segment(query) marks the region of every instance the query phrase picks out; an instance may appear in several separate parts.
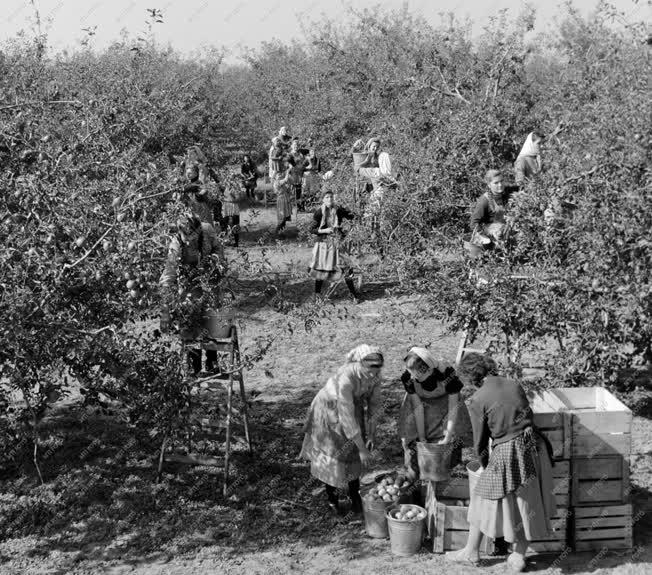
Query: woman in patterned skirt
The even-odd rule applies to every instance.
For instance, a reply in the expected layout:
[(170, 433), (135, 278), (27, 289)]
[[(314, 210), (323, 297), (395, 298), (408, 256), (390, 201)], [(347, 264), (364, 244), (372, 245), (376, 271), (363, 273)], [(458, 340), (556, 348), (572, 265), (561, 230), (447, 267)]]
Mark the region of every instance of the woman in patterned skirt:
[[(468, 519), (470, 526), (467, 544), (462, 550), (448, 553), (447, 558), (455, 562), (478, 565), (479, 559), (479, 547), (483, 534), (493, 539), (502, 538), (515, 545), (506, 562), (513, 570), (519, 572), (525, 569), (525, 553), (531, 540), (545, 539), (551, 530), (550, 519), (556, 511), (552, 480), (550, 444), (536, 431), (530, 406), (523, 388), (517, 382), (498, 376), (495, 362), (490, 357), (470, 352), (461, 362), (458, 373), (480, 388), (468, 402), (473, 430), (475, 451), (481, 465), (481, 474), (470, 501)], [(491, 454), (488, 446), (492, 439)]]
[(325, 484), (329, 507), (335, 512), (340, 513), (337, 488), (347, 488), (352, 504), (351, 510), (358, 513), (362, 511), (359, 479), (364, 465), (370, 462), (378, 419), (382, 409), (380, 374), (383, 364), (383, 356), (378, 348), (364, 344), (350, 351), (346, 359), (347, 363), (332, 376), (312, 401), (304, 429), (305, 436), (300, 456), (311, 462), (311, 475)]

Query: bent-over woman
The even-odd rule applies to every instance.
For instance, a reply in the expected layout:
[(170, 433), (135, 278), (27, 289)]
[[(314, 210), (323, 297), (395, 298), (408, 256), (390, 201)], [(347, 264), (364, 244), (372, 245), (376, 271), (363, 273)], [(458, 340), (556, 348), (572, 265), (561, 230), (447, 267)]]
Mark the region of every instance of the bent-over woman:
[(347, 488), (352, 505), (351, 510), (358, 513), (362, 511), (359, 480), (364, 465), (370, 462), (378, 420), (382, 409), (380, 374), (384, 360), (379, 348), (363, 344), (350, 351), (347, 356), (346, 362), (327, 382), (312, 401), (304, 428), (305, 436), (300, 456), (311, 461), (311, 475), (325, 484), (329, 507), (336, 512), (340, 512), (337, 488)]
[[(405, 358), (406, 370), (400, 377), (406, 392), (399, 411), (398, 427), (404, 452), (405, 465), (410, 478), (419, 478), (419, 472), (416, 447), (416, 441), (443, 444), (457, 444), (456, 428), (463, 405), (460, 401), (460, 392), (463, 386), (452, 366), (447, 365), (436, 358), (428, 349), (421, 347), (412, 347)], [(457, 449), (450, 465), (454, 467), (461, 454), (461, 450)]]
[(530, 541), (545, 539), (551, 530), (550, 519), (557, 509), (553, 493), (551, 451), (550, 444), (534, 428), (532, 412), (524, 390), (517, 382), (498, 376), (496, 363), (489, 357), (471, 352), (462, 359), (458, 372), (479, 388), (468, 403), (473, 429), (475, 453), (479, 460), (481, 473), (470, 501), (468, 519), (470, 526), (467, 544), (462, 550), (446, 554), (449, 559), (456, 562), (477, 564), (479, 560), (479, 547), (483, 535), (513, 543), (515, 548), (506, 561), (512, 569), (519, 572), (525, 569), (525, 554)]

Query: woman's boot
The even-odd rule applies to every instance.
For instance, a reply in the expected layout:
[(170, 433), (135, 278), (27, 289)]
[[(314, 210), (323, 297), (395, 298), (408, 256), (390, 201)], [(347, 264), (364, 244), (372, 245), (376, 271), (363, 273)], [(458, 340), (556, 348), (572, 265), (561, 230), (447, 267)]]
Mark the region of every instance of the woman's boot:
[(360, 484), (359, 479), (348, 482), (348, 489), (349, 497), (352, 503), (351, 508), (352, 513), (362, 513), (362, 500), (359, 492), (360, 490)]
[(339, 515), (340, 513), (339, 501), (337, 491), (337, 489), (331, 485), (325, 484), (325, 488), (329, 507), (332, 511)]

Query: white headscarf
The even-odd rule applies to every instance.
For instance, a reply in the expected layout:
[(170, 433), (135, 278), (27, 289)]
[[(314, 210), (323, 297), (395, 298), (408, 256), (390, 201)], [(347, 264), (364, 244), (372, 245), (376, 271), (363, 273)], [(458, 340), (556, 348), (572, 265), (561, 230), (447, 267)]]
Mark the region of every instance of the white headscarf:
[(365, 344), (361, 344), (349, 352), (346, 357), (347, 362), (351, 363), (356, 362), (361, 362), (367, 357), (371, 355), (380, 355), (382, 358), (382, 353), (378, 347)]
[(429, 368), (434, 369), (438, 365), (438, 361), (436, 357), (427, 349), (422, 347), (412, 347), (408, 352), (408, 354), (412, 353), (421, 359)]
[(536, 150), (534, 146), (533, 137), (533, 132), (530, 132), (527, 137), (519, 154), (518, 157), (527, 156), (535, 158), (537, 162), (539, 170), (541, 170), (541, 159), (540, 155)]

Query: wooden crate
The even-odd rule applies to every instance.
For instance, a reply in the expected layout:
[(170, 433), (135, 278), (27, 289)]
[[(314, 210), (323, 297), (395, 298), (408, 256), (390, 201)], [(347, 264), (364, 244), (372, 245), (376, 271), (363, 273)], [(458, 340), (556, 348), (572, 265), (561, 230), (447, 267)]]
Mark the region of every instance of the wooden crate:
[(571, 415), (562, 401), (547, 391), (536, 393), (530, 393), (529, 398), (533, 413), (533, 421), (538, 430), (551, 442), (554, 460), (566, 460), (570, 459), (572, 451)]
[(571, 470), (571, 462), (567, 460), (556, 460), (552, 469), (553, 481), (553, 494), (555, 495), (556, 503), (558, 508), (568, 508), (571, 504), (571, 487), (572, 483)]
[(574, 522), (572, 540), (572, 546), (577, 551), (612, 549), (629, 549), (633, 547), (632, 534), (633, 525), (631, 504), (624, 505), (585, 507), (574, 507), (573, 512)]
[(571, 462), (571, 502), (573, 506), (620, 505), (628, 502), (630, 493), (629, 462), (627, 458), (620, 456), (606, 456), (600, 457), (596, 456), (591, 458), (574, 458)]
[[(591, 387), (589, 388), (565, 388), (549, 389), (537, 395), (539, 408), (545, 410), (546, 403), (551, 409), (570, 414), (571, 436), (569, 441), (570, 449), (570, 457), (589, 457), (611, 455), (620, 455), (628, 457), (631, 451), (631, 436), (632, 412), (621, 402), (607, 390), (601, 387)], [(533, 407), (536, 415), (536, 403)]]
[[(426, 508), (428, 512), (428, 531), (432, 540), (433, 552), (442, 553), (447, 551), (460, 549), (465, 546), (468, 538), (469, 524), (467, 519), (468, 507), (456, 505), (456, 501), (467, 501), (470, 495), (467, 478), (452, 478), (450, 481), (437, 483), (435, 489), (430, 488), (426, 497)], [(559, 490), (561, 498), (556, 494), (558, 503), (557, 513), (552, 519), (553, 532), (544, 540), (530, 542), (529, 552), (542, 553), (562, 550), (566, 548), (568, 540), (568, 520), (569, 514), (567, 502), (564, 506), (558, 502), (568, 501), (568, 461), (554, 468), (559, 477), (555, 477), (555, 491)], [(493, 541), (484, 537), (481, 551), (488, 554), (493, 548)], [(438, 496), (436, 500), (431, 497), (433, 492)]]
[(527, 551), (534, 553), (542, 553), (563, 551), (568, 546), (570, 533), (569, 526), (570, 511), (568, 507), (558, 507), (555, 515), (551, 520), (552, 531), (546, 539), (531, 541)]

